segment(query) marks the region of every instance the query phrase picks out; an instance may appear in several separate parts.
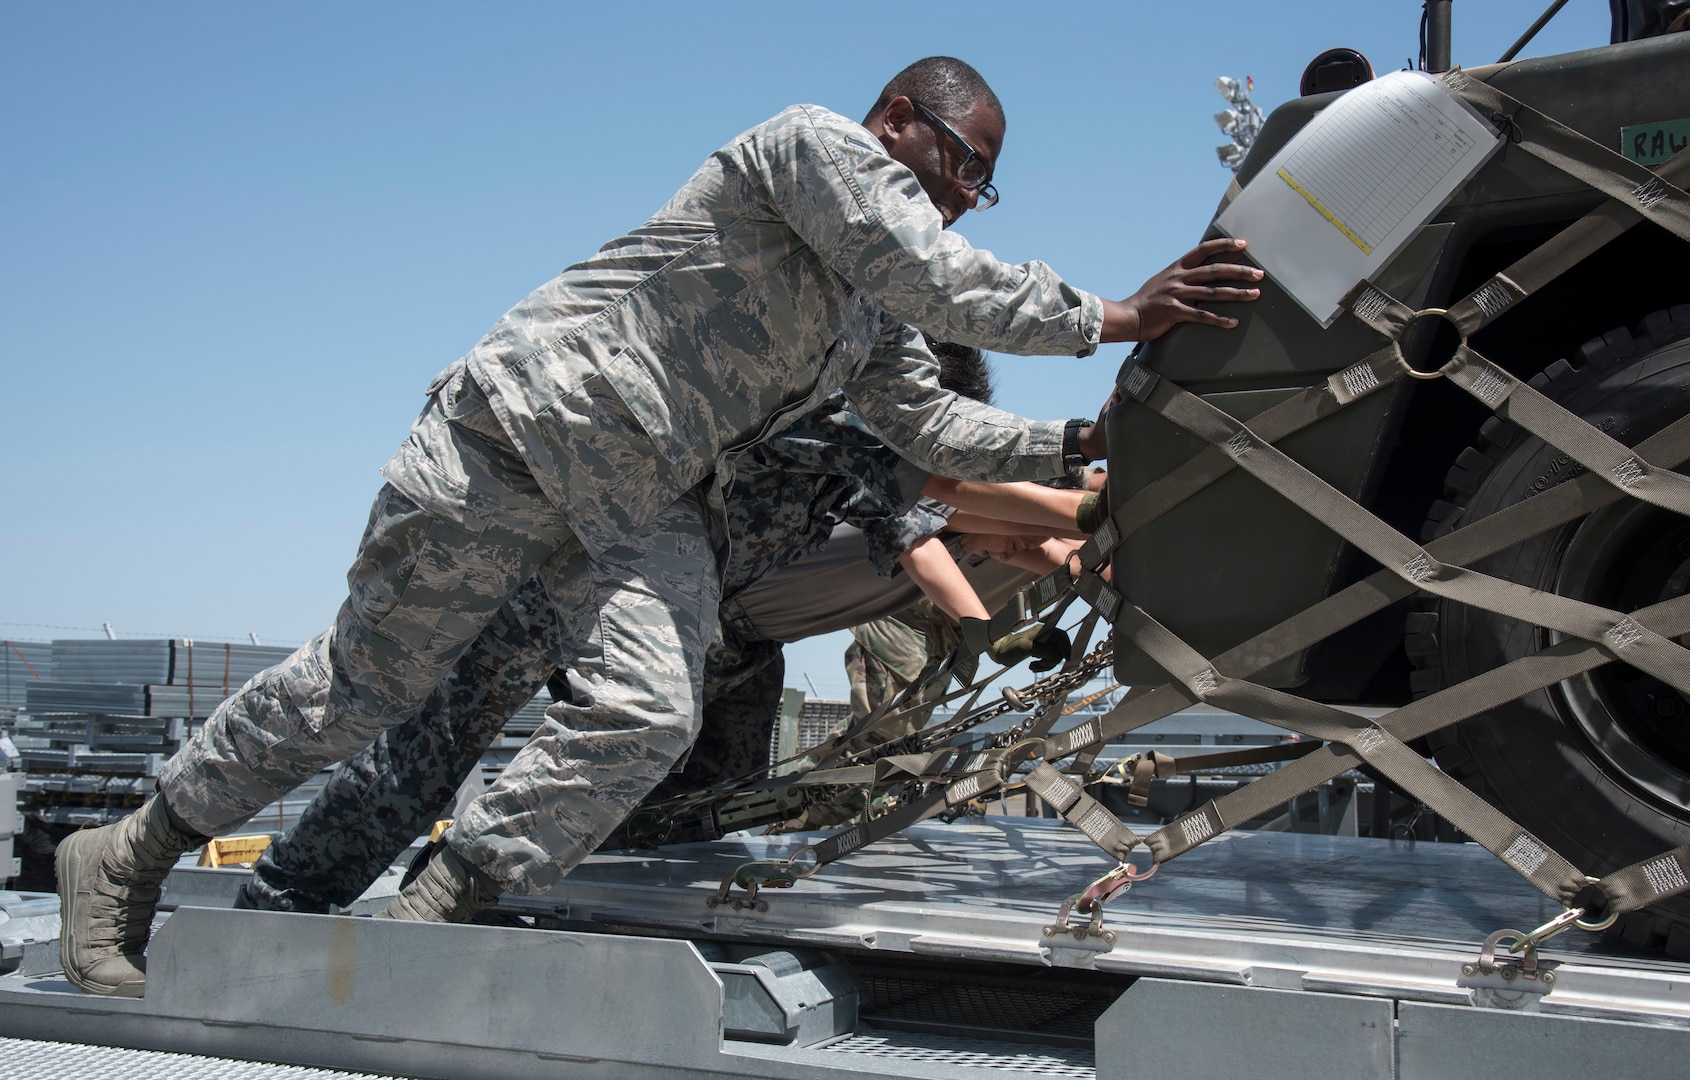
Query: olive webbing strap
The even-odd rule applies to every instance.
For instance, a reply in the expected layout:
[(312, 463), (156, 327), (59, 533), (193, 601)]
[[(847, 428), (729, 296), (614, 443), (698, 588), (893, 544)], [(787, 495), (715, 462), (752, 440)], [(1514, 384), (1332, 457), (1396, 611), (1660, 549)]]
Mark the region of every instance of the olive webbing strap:
[[(1081, 775), (1088, 771), (1099, 754), (1104, 749), (1105, 743), (1099, 740), (1079, 749), (1074, 756), (1066, 771)], [(1130, 687), (1123, 696), (1122, 703), (1130, 702), (1144, 697), (1153, 691), (1153, 687)], [(1048, 730), (1040, 735), (1040, 739), (1048, 739)]]
[[(1209, 660), (1139, 608), (1124, 601), (1115, 628), (1204, 701), (1327, 742), (1339, 742), (1405, 790), (1422, 800), (1548, 895), (1569, 897), (1585, 886), (1585, 875), (1531, 834), (1373, 722), (1287, 692), (1228, 677), (1214, 669)], [(1178, 827), (1187, 842), (1178, 849), (1183, 851), (1226, 828), (1226, 822), (1201, 810), (1180, 818)], [(1179, 853), (1173, 849), (1153, 850), (1159, 862)]]
[[(1245, 678), (1418, 591), (1390, 570), (1380, 570), (1216, 657), (1214, 663)], [(1530, 499), (1506, 508), (1427, 543), (1426, 550), (1442, 561), (1467, 562), (1482, 558), (1617, 501), (1622, 495), (1598, 478), (1584, 472)], [(1095, 717), (1046, 739), (1043, 757), (1053, 761), (1131, 731), (1197, 703), (1197, 697), (1175, 682), (1126, 700), (1102, 717)], [(1664, 463), (1674, 466), (1690, 458), (1690, 419), (1687, 415), (1641, 442), (1636, 450)], [(1093, 573), (1081, 576), (1087, 598), (1100, 607), (1119, 603), (1118, 597)]]
[(1174, 757), (1157, 751), (1142, 753), (1126, 760), (1122, 765), (1131, 767), (1127, 799), (1131, 805), (1148, 806), (1150, 785), (1154, 780), (1169, 779), (1179, 775), (1259, 764), (1298, 760), (1318, 748), (1321, 744), (1312, 742), (1274, 744), (1251, 748)]
[[(1524, 256), (1490, 278), (1463, 299), (1449, 306), (1446, 316), (1465, 338), (1476, 333), (1517, 303), (1643, 219), (1629, 203), (1609, 199)], [(1656, 176), (1678, 185), (1690, 176), (1690, 149), (1679, 152), (1656, 169)]]
[(1607, 898), (1610, 910), (1618, 914), (1638, 909), (1658, 901), (1690, 890), (1690, 844), (1686, 844), (1660, 855), (1628, 866), (1604, 876), (1595, 886)]
[[(1543, 687), (1576, 676), (1608, 662), (1609, 657), (1589, 642), (1567, 640), (1479, 675), (1390, 712), (1374, 721), (1378, 727), (1405, 743)], [(1364, 759), (1353, 751), (1329, 744), (1308, 756), (1173, 821), (1145, 841), (1163, 862), (1195, 846), (1191, 839), (1213, 825), (1223, 829), (1255, 817), (1361, 764)], [(1679, 597), (1635, 612), (1634, 617), (1666, 635), (1690, 632), (1690, 597)], [(1568, 882), (1572, 892), (1550, 894), (1563, 903), (1570, 903), (1584, 883)], [(1188, 824), (1187, 818), (1201, 818), (1203, 825)], [(1428, 805), (1443, 814), (1443, 808), (1429, 801)]]
[(1690, 650), (1638, 625), (1624, 614), (1440, 561), (1276, 448), (1256, 438), (1248, 427), (1198, 396), (1152, 374), (1139, 399), (1167, 419), (1214, 444), (1223, 444), (1246, 470), (1370, 556), (1427, 592), (1588, 640), (1604, 642), (1617, 657), (1623, 649), (1625, 662), (1690, 694)]
[[(1090, 608), (1079, 624), (1073, 636), (1069, 657), (1058, 674), (1065, 674), (1077, 668), (1088, 654), (1090, 644), (1100, 617), (1098, 611)], [(1046, 704), (1025, 732), (1024, 737), (1031, 739), (1042, 739), (1063, 715), (1070, 692), (1059, 695)]]
[[(1082, 568), (1099, 566), (1122, 541), (1236, 467), (1237, 462), (1220, 447), (1207, 445), (1193, 457), (1142, 488), (1112, 510), (1110, 518), (1089, 537), (1078, 553)], [(1252, 417), (1252, 426), (1262, 438), (1275, 442), (1338, 410), (1342, 406), (1398, 380), (1410, 371), (1394, 342), (1331, 377), (1327, 384), (1310, 387)], [(1026, 606), (1033, 610), (1040, 610), (1071, 590), (1070, 572), (1063, 566), (1023, 589)], [(1152, 375), (1138, 367), (1130, 368), (1121, 389), (1139, 386)]]
[(929, 818), (969, 802), (1002, 786), (1001, 767), (1009, 754), (1005, 749), (972, 754), (963, 770), (966, 774), (942, 787), (937, 787), (925, 796), (882, 817), (858, 823), (826, 837), (812, 846), (818, 868), (865, 846), (879, 841)]
[(1146, 776), (1150, 779), (1165, 779), (1179, 775), (1258, 764), (1301, 760), (1319, 747), (1314, 743), (1280, 743), (1254, 747), (1187, 755), (1178, 757), (1157, 753)]
[[(1261, 439), (1274, 443), (1348, 404), (1400, 379), (1409, 372), (1397, 342), (1417, 313), (1370, 282), (1360, 282), (1344, 302), (1354, 315), (1390, 339), (1392, 343), (1330, 377), (1325, 385), (1313, 387), (1252, 417), (1250, 427)], [(1597, 207), (1450, 307), (1447, 315), (1466, 337), (1477, 332), (1514, 305), (1641, 220), (1639, 213), (1611, 200)], [(1112, 521), (1100, 532), (1110, 548), (1231, 470), (1237, 463), (1219, 447), (1212, 445), (1140, 490), (1112, 511)], [(1690, 176), (1690, 149), (1677, 154), (1659, 169), (1664, 177)], [(1128, 395), (1149, 373), (1136, 366), (1127, 370), (1121, 387)]]
[(1520, 134), (1515, 146), (1614, 199), (1681, 238), (1690, 240), (1690, 195), (1655, 172), (1598, 143), (1490, 85), (1456, 68), (1444, 76), (1446, 86), (1478, 109), (1512, 126)]
[(851, 740), (869, 731), (887, 717), (907, 707), (912, 707), (921, 702), (921, 697), (936, 680), (948, 679), (961, 661), (965, 650), (960, 646), (950, 654), (931, 659), (909, 685), (863, 717), (799, 756), (814, 755), (817, 769), (829, 766), (843, 754)]
[(1445, 376), (1499, 415), (1567, 454), (1572, 459), (1638, 499), (1679, 514), (1690, 515), (1690, 478), (1657, 466), (1544, 395), (1491, 363), (1463, 344), (1442, 370)]
[[(1261, 438), (1274, 443), (1335, 412), (1351, 402), (1399, 380), (1409, 371), (1393, 343), (1335, 374), (1328, 382), (1310, 387), (1252, 417), (1251, 426)], [(1128, 537), (1236, 467), (1237, 463), (1223, 448), (1211, 445), (1132, 495), (1112, 512), (1111, 520), (1119, 540)], [(1128, 372), (1121, 389), (1128, 398), (1154, 374), (1137, 365)]]
[(1139, 837), (1096, 799), (1084, 791), (1081, 783), (1057, 770), (1047, 762), (1040, 761), (1031, 771), (1025, 781), (1027, 786), (1117, 862), (1123, 862), (1140, 841)]
[(867, 845), (884, 839), (944, 811), (948, 806), (941, 791), (899, 808), (884, 816), (855, 824), (827, 836), (812, 847), (818, 869)]

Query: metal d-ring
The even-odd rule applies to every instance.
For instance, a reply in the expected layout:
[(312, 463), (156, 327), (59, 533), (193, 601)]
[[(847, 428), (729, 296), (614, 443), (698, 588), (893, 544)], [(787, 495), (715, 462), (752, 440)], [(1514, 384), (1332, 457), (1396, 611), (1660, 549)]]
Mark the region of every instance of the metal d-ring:
[[(1404, 324), (1396, 340), (1399, 357), (1401, 356), (1401, 337), (1413, 323), (1423, 317), (1433, 316), (1446, 317), (1447, 322), (1448, 308), (1424, 308), (1414, 312), (1413, 317)], [(1428, 381), (1444, 378), (1446, 365), (1432, 372), (1424, 372), (1416, 369), (1403, 357), (1403, 362), (1408, 374), (1411, 378)], [(1462, 347), (1468, 347), (1468, 336), (1463, 336), (1460, 342)]]
[[(1580, 918), (1574, 920), (1574, 925), (1581, 929), (1592, 932), (1599, 932), (1607, 929), (1613, 925), (1619, 916), (1617, 911), (1610, 910), (1608, 914), (1602, 919), (1593, 923)], [(1601, 880), (1586, 874), (1586, 880), (1588, 884), (1599, 885)]]
[[(788, 871), (796, 878), (801, 880), (810, 878), (818, 872), (822, 865), (816, 851), (816, 845), (812, 844), (798, 849), (786, 862)], [(809, 863), (806, 869), (801, 869), (799, 863), (808, 854)]]

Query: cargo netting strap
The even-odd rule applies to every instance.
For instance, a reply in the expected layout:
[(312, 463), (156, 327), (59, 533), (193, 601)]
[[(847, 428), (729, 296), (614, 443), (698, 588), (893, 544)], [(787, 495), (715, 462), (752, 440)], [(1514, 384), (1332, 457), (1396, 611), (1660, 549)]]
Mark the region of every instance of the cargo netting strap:
[[(1569, 172), (1585, 180), (1618, 160), (1630, 186), (1617, 184), (1611, 167), (1594, 187), (1628, 203), (1605, 203), (1444, 312), (1418, 312), (1366, 282), (1346, 299), (1351, 312), (1390, 339), (1386, 348), (1244, 424), (1142, 367), (1130, 368), (1121, 387), (1126, 395), (1209, 443), (1204, 451), (1123, 503), (1086, 546), (1078, 589), (1117, 629), (1179, 681), (1046, 741), (1047, 763), (1203, 700), (1324, 740), (1323, 749), (1176, 820), (1145, 840), (1158, 863), (1365, 762), (1443, 815), (1547, 894), (1567, 905), (1585, 891), (1588, 879), (1549, 847), (1427, 763), (1404, 742), (1618, 657), (1680, 689), (1690, 688), (1690, 653), (1669, 638), (1690, 629), (1690, 604), (1671, 601), (1625, 615), (1477, 573), (1461, 566), (1630, 494), (1677, 513), (1690, 513), (1690, 480), (1671, 471), (1690, 451), (1690, 423), (1681, 420), (1634, 449), (1625, 447), (1484, 359), (1464, 342), (1438, 373), (1410, 370), (1400, 348), (1403, 333), (1426, 314), (1447, 315), (1466, 338), (1643, 216), (1688, 237), (1685, 194), (1663, 179), (1657, 196), (1634, 198), (1650, 181), (1628, 174), (1642, 169), (1512, 101), (1473, 93), (1474, 79), (1457, 80), (1481, 108), (1507, 105), (1529, 151), (1552, 142), (1556, 161), (1599, 161)], [(1310, 512), (1387, 568), (1210, 662), (1120, 595), (1094, 571), (1128, 536), (1233, 468), (1242, 468)], [(1556, 506), (1532, 499), (1423, 546), (1415, 544), (1274, 448), (1274, 441), (1409, 375), (1448, 378), (1482, 403), (1592, 470), (1552, 491)], [(1223, 668), (1247, 676), (1418, 590), (1557, 629), (1574, 638), (1367, 723), (1313, 702), (1222, 674)], [(1624, 912), (1690, 888), (1682, 848), (1616, 872), (1596, 884), (1611, 911)], [(1668, 178), (1690, 173), (1690, 154), (1680, 153), (1660, 170)], [(1120, 859), (1122, 837), (1110, 834), (1105, 852)]]
[[(1025, 785), (1118, 862), (1144, 842), (1158, 865), (1363, 763), (1423, 801), (1549, 896), (1569, 906), (1597, 892), (1609, 913), (1624, 913), (1690, 889), (1690, 844), (1593, 879), (1408, 747), (1407, 742), (1618, 658), (1690, 694), (1690, 653), (1670, 639), (1690, 632), (1690, 596), (1624, 614), (1473, 571), (1467, 565), (1630, 496), (1690, 515), (1690, 479), (1672, 471), (1690, 458), (1690, 416), (1627, 448), (1485, 359), (1467, 344), (1471, 336), (1642, 219), (1690, 240), (1690, 198), (1678, 185), (1690, 176), (1690, 151), (1681, 152), (1654, 171), (1632, 162), (1458, 70), (1445, 83), (1506, 130), (1513, 144), (1611, 198), (1444, 310), (1417, 311), (1366, 281), (1344, 300), (1349, 312), (1388, 339), (1376, 352), (1242, 423), (1142, 366), (1124, 367), (1121, 393), (1204, 440), (1206, 448), (1123, 501), (1066, 566), (1023, 590), (1023, 606), (1034, 613), (1058, 605), (1052, 624), (1078, 595), (1092, 605), (1061, 674), (1031, 688), (1045, 703), (1029, 721), (984, 752), (881, 759), (874, 781), (921, 777), (925, 793), (888, 813), (842, 829), (806, 849), (809, 875), (827, 863), (1006, 786), (1026, 763)], [(1099, 572), (1128, 537), (1238, 467), (1309, 511), (1384, 568), (1212, 659), (1201, 655), (1114, 589)], [(1499, 416), (1557, 447), (1588, 470), (1536, 496), (1418, 545), (1276, 449), (1275, 443), (1404, 378), (1447, 378)], [(1370, 720), (1246, 680), (1251, 676), (1422, 590), (1559, 631), (1563, 641)], [(1088, 764), (1105, 743), (1204, 701), (1271, 723), (1317, 742), (1176, 759), (1147, 753), (1129, 762), (1135, 803), (1151, 779), (1249, 761), (1294, 760), (1140, 838), (1085, 790)], [(1155, 689), (1136, 688), (1112, 710), (1051, 735), (1069, 691), (1107, 662), (1111, 641), (1087, 656), (1092, 625), (1100, 618), (1176, 677)], [(1415, 320), (1446, 317), (1464, 340), (1437, 372), (1414, 371), (1404, 357), (1401, 340)], [(994, 675), (946, 699), (970, 696), (965, 721), (935, 725), (916, 735), (926, 747), (1025, 702), (1008, 690), (1005, 704), (979, 711), (972, 708)], [(860, 765), (818, 770), (813, 783), (860, 782), (869, 774)], [(910, 698), (902, 698), (825, 746), (836, 761), (845, 743)], [(930, 669), (918, 687), (940, 676)]]
[(1444, 75), (1445, 86), (1505, 128), (1509, 142), (1685, 240), (1690, 240), (1690, 196), (1673, 182), (1673, 177), (1628, 159), (1458, 68)]

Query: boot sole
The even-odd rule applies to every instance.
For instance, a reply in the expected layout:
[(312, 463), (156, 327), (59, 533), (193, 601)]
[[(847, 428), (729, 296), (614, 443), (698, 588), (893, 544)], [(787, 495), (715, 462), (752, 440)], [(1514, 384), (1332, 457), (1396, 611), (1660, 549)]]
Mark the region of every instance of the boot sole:
[(75, 921), (71, 916), (82, 868), (83, 854), (79, 849), (84, 845), (78, 842), (88, 833), (84, 830), (72, 834), (61, 842), (55, 854), (55, 866), (58, 879), (58, 893), (61, 905), (61, 930), (60, 953), (61, 968), (67, 980), (83, 992), (95, 995), (139, 998), (144, 996), (144, 981), (138, 984), (107, 984), (88, 979), (75, 969), (72, 959), (77, 943), (74, 934)]

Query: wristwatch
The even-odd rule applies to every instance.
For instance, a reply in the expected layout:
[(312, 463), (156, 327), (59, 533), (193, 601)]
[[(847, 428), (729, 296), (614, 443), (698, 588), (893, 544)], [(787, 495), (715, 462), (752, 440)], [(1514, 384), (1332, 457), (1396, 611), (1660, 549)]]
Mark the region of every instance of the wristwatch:
[(1081, 452), (1079, 439), (1082, 429), (1091, 427), (1094, 421), (1084, 418), (1075, 418), (1067, 421), (1062, 439), (1061, 450), (1064, 465), (1071, 468), (1089, 464), (1092, 459)]

